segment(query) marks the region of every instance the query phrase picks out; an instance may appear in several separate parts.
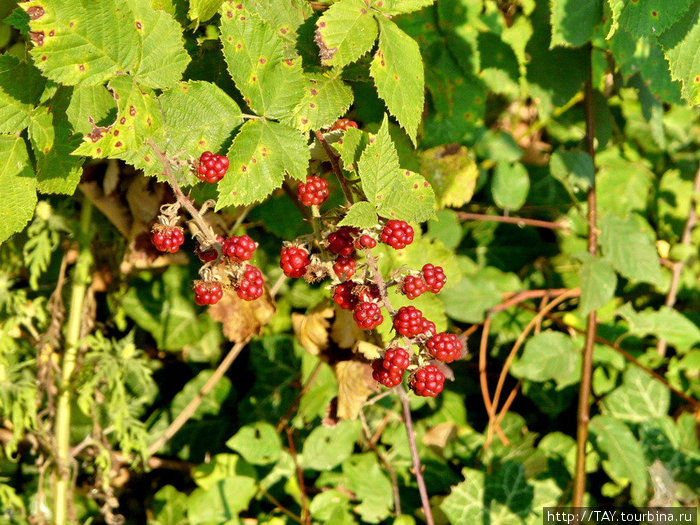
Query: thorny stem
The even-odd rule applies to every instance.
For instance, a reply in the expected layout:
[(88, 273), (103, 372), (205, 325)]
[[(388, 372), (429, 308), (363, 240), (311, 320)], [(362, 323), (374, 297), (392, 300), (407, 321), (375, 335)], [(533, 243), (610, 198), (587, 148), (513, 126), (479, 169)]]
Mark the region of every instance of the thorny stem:
[[(680, 245), (689, 245), (691, 242), (692, 233), (698, 219), (697, 213), (698, 199), (698, 195), (700, 192), (700, 167), (695, 176), (690, 202), (690, 208), (681, 239)], [(665, 306), (672, 307), (675, 305), (676, 301), (683, 269), (684, 265), (684, 261), (673, 262), (671, 279), (668, 293), (665, 302)], [(667, 341), (661, 337), (657, 343), (656, 347), (658, 355), (665, 356), (667, 347)]]
[(457, 217), (461, 220), (487, 221), (514, 224), (521, 226), (528, 226), (547, 229), (567, 229), (566, 225), (562, 223), (534, 219), (515, 217), (464, 212), (457, 212)]
[(403, 410), (404, 420), (407, 432), (413, 465), (413, 470), (417, 483), (424, 513), (427, 525), (434, 525), (434, 523), (429, 498), (423, 475), (421, 462), (418, 452), (413, 425), (409, 402), (409, 396), (400, 384), (395, 388), (399, 395)]
[(321, 144), (329, 159), (334, 173), (340, 185), (346, 200), (351, 205), (354, 201), (351, 190), (348, 186), (344, 174), (343, 174), (338, 161), (338, 157), (332, 150), (325, 138), (322, 132), (317, 130), (315, 131), (315, 135), (320, 144)]
[[(586, 484), (585, 459), (589, 428), (591, 384), (594, 346), (597, 329), (597, 313), (594, 309), (588, 315), (581, 371), (581, 375), (578, 400), (576, 462), (572, 506), (577, 507), (582, 507)], [(597, 214), (595, 164), (595, 130), (592, 79), (592, 64), (589, 63), (589, 77), (586, 83), (584, 96), (586, 125), (586, 145), (594, 166), (594, 173), (588, 193), (587, 201), (588, 205), (588, 251), (594, 258), (597, 253)]]
[(76, 366), (82, 323), (84, 301), (90, 276), (89, 273), (93, 260), (90, 248), (90, 230), (92, 211), (92, 203), (84, 198), (81, 209), (78, 238), (80, 249), (74, 270), (69, 315), (65, 339), (66, 349), (63, 358), (55, 425), (56, 453), (56, 469), (54, 487), (54, 524), (59, 525), (67, 524), (69, 495), (71, 475), (69, 467), (70, 450), (71, 394), (71, 380)]

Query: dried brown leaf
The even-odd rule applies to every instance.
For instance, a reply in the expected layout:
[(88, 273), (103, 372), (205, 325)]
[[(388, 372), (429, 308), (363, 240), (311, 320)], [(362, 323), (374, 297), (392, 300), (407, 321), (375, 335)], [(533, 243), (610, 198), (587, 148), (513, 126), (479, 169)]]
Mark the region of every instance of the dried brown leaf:
[(229, 341), (237, 343), (246, 341), (255, 335), (260, 335), (263, 326), (272, 318), (276, 310), (273, 301), (266, 287), (263, 297), (253, 301), (246, 301), (240, 298), (231, 290), (225, 288), (223, 298), (217, 303), (209, 308), (209, 314), (214, 320), (222, 323), (222, 332)]
[(351, 311), (342, 309), (335, 309), (335, 318), (331, 330), (331, 339), (341, 348), (348, 349), (353, 347), (357, 341), (362, 340), (365, 336), (365, 332), (359, 328), (353, 318)]
[(358, 341), (353, 350), (356, 354), (357, 352), (370, 361), (379, 358), (383, 349), (380, 347), (366, 341)]
[(330, 325), (329, 319), (333, 316), (333, 309), (323, 304), (315, 307), (306, 314), (292, 313), (292, 322), (295, 334), (302, 346), (309, 352), (314, 355), (318, 355), (321, 351), (328, 347), (328, 332)]
[(426, 432), (422, 440), (424, 445), (438, 449), (438, 451), (442, 451), (452, 438), (453, 439), (456, 435), (456, 425), (452, 422), (447, 421), (438, 424)]
[(335, 369), (338, 385), (338, 406), (337, 413), (339, 418), (344, 419), (356, 419), (363, 404), (372, 393), (378, 391), (377, 384), (372, 378), (370, 365), (359, 361), (347, 360), (336, 364)]

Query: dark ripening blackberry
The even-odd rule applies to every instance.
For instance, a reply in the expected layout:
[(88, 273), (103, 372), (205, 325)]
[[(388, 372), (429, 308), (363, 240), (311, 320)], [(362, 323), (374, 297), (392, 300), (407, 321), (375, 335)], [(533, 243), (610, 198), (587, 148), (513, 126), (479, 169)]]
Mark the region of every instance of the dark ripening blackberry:
[(356, 265), (355, 260), (350, 257), (344, 256), (339, 256), (336, 260), (333, 265), (333, 269), (335, 273), (338, 278), (343, 280), (351, 278), (355, 273), (356, 269), (355, 268)]
[(308, 252), (304, 249), (299, 247), (289, 246), (281, 250), (280, 266), (287, 277), (298, 278), (303, 276), (306, 272), (306, 270), (310, 263)]
[(217, 303), (223, 296), (223, 292), (220, 283), (212, 281), (206, 281), (198, 280), (194, 282), (195, 302), (199, 305), (212, 305)]
[(410, 363), (410, 357), (407, 351), (402, 348), (387, 349), (383, 357), (372, 361), (372, 375), (374, 380), (385, 386), (390, 388), (396, 386), (402, 382), (403, 375)]
[(243, 235), (239, 236), (233, 236), (224, 240), (222, 248), (223, 253), (232, 261), (239, 262), (250, 260), (252, 258), (257, 246), (254, 240), (247, 235)]
[(184, 229), (178, 226), (172, 226), (156, 223), (151, 230), (151, 240), (156, 249), (162, 252), (173, 253), (177, 252), (182, 244), (184, 243)]
[(354, 309), (358, 303), (358, 298), (352, 293), (356, 283), (351, 282), (346, 282), (336, 285), (333, 289), (333, 301), (341, 308), (349, 310), (354, 310)]
[(423, 319), (422, 312), (418, 309), (412, 306), (403, 306), (397, 311), (393, 319), (393, 326), (398, 334), (408, 337), (414, 337), (423, 333)]

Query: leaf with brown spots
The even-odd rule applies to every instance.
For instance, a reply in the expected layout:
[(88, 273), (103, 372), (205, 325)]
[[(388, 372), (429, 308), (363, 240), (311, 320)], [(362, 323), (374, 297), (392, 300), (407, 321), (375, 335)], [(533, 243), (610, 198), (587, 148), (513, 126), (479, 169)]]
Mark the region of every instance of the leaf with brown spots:
[(460, 207), (470, 201), (473, 195), (479, 172), (475, 161), (468, 153), (466, 147), (455, 144), (448, 144), (424, 151), (421, 155), (421, 170), (430, 182), (435, 192), (439, 207)]
[(341, 0), (332, 4), (317, 21), (317, 25), (315, 40), (319, 47), (321, 61), (324, 66), (334, 66), (340, 68), (358, 59), (364, 54), (370, 50), (376, 39), (378, 31), (373, 12), (363, 0)]
[(306, 86), (303, 97), (292, 113), (283, 120), (301, 131), (307, 131), (327, 128), (348, 111), (353, 101), (353, 93), (351, 88), (343, 82), (338, 71), (336, 75), (324, 74), (305, 74)]
[(253, 301), (246, 301), (238, 297), (231, 289), (224, 291), (223, 298), (216, 304), (209, 308), (209, 313), (214, 320), (222, 323), (222, 330), (225, 337), (232, 342), (243, 342), (261, 333), (262, 327), (271, 319), (275, 312), (275, 307), (267, 288), (263, 297)]

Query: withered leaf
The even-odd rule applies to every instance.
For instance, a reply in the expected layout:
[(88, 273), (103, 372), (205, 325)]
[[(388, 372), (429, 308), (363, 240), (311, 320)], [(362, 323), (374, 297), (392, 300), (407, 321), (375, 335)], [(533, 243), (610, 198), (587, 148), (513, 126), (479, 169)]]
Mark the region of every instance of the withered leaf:
[(321, 303), (305, 314), (292, 313), (292, 321), (294, 332), (300, 343), (307, 351), (314, 355), (317, 355), (328, 346), (328, 332), (330, 325), (329, 319), (333, 316), (333, 309), (329, 307), (324, 303)]
[(264, 296), (254, 301), (246, 301), (239, 298), (231, 289), (225, 289), (222, 299), (216, 304), (209, 307), (209, 314), (214, 320), (222, 323), (222, 332), (229, 341), (237, 343), (246, 341), (255, 335), (259, 335), (263, 327), (275, 313), (275, 306), (267, 288), (265, 288)]
[(337, 362), (335, 369), (338, 385), (338, 403), (337, 414), (340, 419), (356, 419), (364, 402), (367, 400), (370, 394), (378, 390), (377, 384), (372, 378), (370, 365), (359, 361), (349, 360)]

